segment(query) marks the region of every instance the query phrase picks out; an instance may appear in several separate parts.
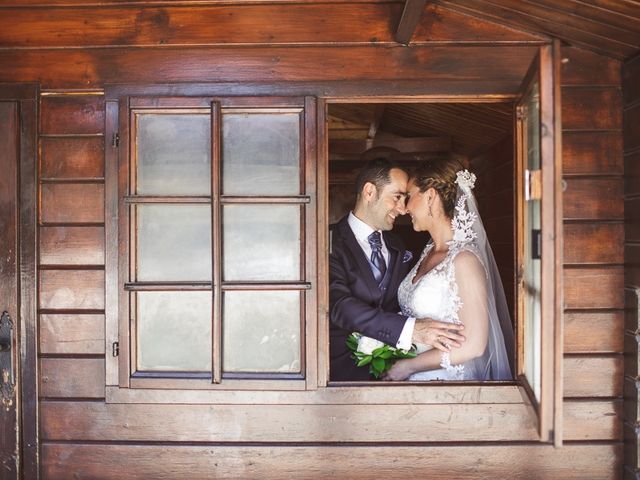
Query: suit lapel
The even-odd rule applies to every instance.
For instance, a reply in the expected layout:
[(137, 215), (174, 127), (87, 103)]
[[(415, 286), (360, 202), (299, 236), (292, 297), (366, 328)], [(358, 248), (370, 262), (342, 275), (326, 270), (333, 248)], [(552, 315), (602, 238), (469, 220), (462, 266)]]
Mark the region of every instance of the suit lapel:
[(390, 253), (389, 266), (391, 270), (391, 278), (388, 286), (387, 293), (391, 293), (394, 297), (397, 293), (397, 287), (402, 279), (398, 278), (403, 274), (401, 266), (402, 266), (402, 257), (404, 252), (396, 240), (395, 236), (388, 234), (388, 232), (383, 232), (385, 243)]

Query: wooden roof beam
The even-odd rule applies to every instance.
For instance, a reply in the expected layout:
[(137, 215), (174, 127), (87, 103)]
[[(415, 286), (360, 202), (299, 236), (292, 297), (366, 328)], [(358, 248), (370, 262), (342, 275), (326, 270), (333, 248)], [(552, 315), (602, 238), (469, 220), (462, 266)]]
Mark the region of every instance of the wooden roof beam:
[(427, 0), (406, 0), (403, 12), (397, 29), (395, 35), (395, 40), (399, 43), (406, 45), (408, 45), (421, 18)]

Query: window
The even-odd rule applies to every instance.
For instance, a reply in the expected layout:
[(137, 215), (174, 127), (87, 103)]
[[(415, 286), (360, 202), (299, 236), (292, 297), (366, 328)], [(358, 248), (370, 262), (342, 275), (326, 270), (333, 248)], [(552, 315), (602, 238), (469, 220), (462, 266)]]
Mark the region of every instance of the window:
[(131, 97), (120, 102), (118, 209), (119, 250), (118, 254), (119, 352), (119, 387), (242, 388), (254, 381), (271, 381), (273, 387), (303, 388), (306, 371), (307, 294), (313, 290), (307, 259), (314, 256), (314, 219), (306, 173), (305, 110), (304, 99), (212, 98), (163, 98)]

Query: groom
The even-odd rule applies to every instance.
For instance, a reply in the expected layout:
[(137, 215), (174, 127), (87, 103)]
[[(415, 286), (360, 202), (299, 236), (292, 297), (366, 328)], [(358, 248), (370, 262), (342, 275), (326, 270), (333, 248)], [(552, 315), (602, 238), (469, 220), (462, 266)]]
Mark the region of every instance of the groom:
[(451, 330), (458, 326), (426, 319), (417, 319), (399, 314), (397, 295), (398, 286), (413, 265), (411, 252), (406, 250), (401, 240), (390, 232), (397, 216), (405, 214), (405, 205), (408, 177), (406, 172), (386, 159), (375, 159), (368, 162), (358, 175), (356, 181), (356, 203), (353, 211), (331, 227), (330, 276), (330, 381), (370, 380), (367, 366), (357, 368), (346, 345), (346, 338), (353, 332), (358, 332), (398, 348), (409, 349), (412, 343), (421, 343), (443, 348), (437, 339), (446, 337), (452, 346), (458, 346), (465, 338)]

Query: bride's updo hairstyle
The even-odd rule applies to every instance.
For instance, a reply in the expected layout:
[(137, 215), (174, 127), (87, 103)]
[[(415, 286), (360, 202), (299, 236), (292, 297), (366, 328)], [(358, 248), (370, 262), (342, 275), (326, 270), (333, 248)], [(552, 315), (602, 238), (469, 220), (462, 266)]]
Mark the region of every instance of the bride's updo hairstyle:
[(445, 215), (450, 219), (453, 218), (454, 211), (457, 193), (457, 185), (455, 182), (457, 178), (456, 173), (465, 168), (462, 163), (454, 158), (439, 158), (426, 161), (419, 165), (412, 173), (412, 179), (414, 183), (418, 188), (420, 192), (425, 192), (430, 188), (434, 188), (441, 198)]

